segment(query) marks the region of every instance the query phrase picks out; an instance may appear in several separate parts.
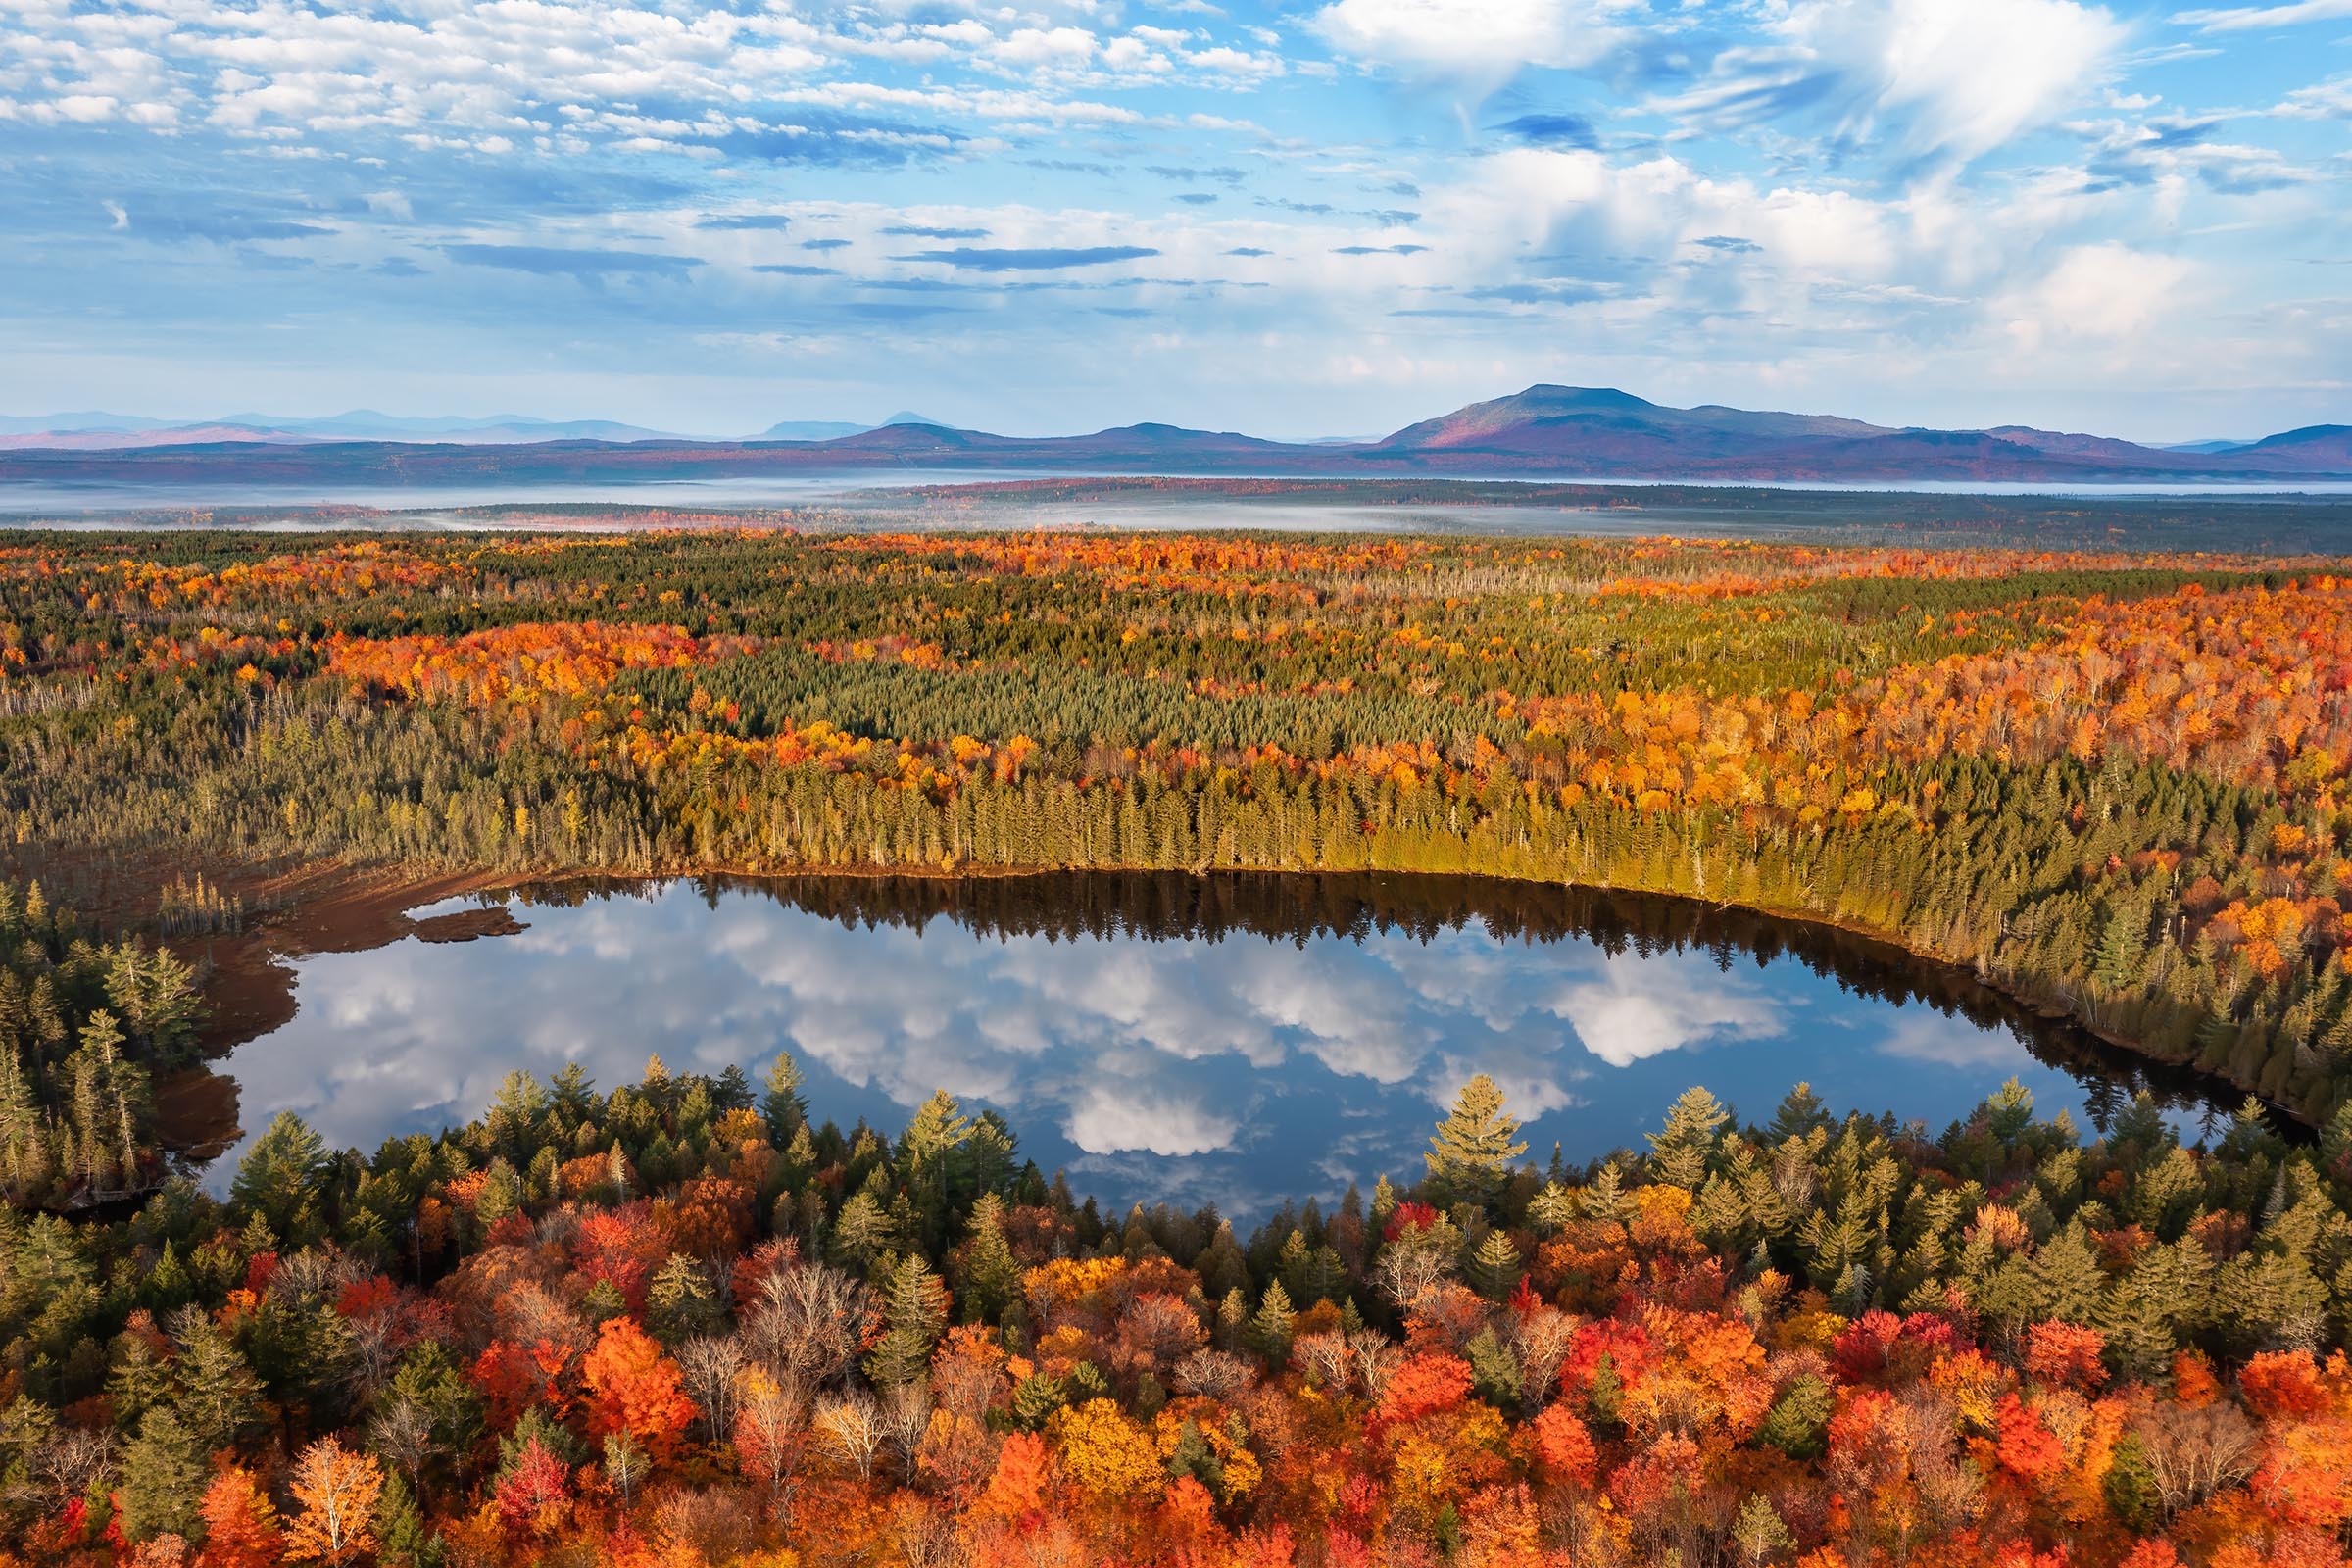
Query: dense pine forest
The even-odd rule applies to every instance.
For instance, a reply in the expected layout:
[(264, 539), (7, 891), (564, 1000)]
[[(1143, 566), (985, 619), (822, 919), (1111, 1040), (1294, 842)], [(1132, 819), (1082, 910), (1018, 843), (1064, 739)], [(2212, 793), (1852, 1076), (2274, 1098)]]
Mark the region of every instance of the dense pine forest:
[[(2351, 577), (2324, 559), (1715, 542), (1215, 534), (841, 534), (710, 529), (614, 535), (24, 535), (0, 561), (0, 1538), (23, 1563), (1159, 1565), (1625, 1564), (2341, 1564), (2352, 1519), (2352, 1045)], [(1592, 1166), (1532, 1162), (1494, 1085), (1474, 1077), (1425, 1153), (1396, 1150), (1392, 1183), (1238, 1233), (1212, 1210), (1104, 1214), (1020, 1156), (1017, 1128), (938, 1096), (901, 1133), (814, 1122), (789, 1055), (748, 1078), (512, 1079), (479, 1122), (361, 1154), (281, 1117), (210, 1197), (156, 1145), (155, 1082), (198, 1050), (207, 939), (269, 917), (245, 900), (271, 873), (327, 863), (514, 882), (560, 874), (1433, 871), (1683, 895), (1892, 942), (2260, 1099), (2195, 1150), (2143, 1099), (2084, 1135), (2013, 1089), (1941, 1131), (1827, 1113), (1803, 1088), (1759, 1124), (1693, 1089), (1645, 1143)]]

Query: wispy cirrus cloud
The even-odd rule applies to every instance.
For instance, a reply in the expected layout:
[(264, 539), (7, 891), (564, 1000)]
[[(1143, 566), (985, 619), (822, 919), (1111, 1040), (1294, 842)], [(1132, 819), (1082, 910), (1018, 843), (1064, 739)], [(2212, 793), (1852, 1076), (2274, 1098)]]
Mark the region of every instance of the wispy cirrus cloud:
[(1971, 160), (1991, 153), (2021, 134), (2050, 122), (2092, 97), (2106, 78), (2128, 35), (2128, 28), (2103, 7), (2067, 0), (1798, 0), (1768, 24), (1762, 39), (1724, 50), (1697, 85), (1651, 100), (1650, 109), (1701, 123), (1814, 125), (1856, 154), (1883, 148), (1900, 158)]
[(2172, 20), (2179, 24), (2196, 27), (2207, 32), (2230, 32), (2296, 25), (2304, 23), (2352, 19), (2352, 0), (2298, 0), (2295, 4), (2193, 10), (2178, 13)]
[(899, 261), (942, 264), (958, 269), (988, 272), (1046, 270), (1107, 265), (1155, 257), (1161, 253), (1152, 247), (1118, 245), (1108, 246), (1007, 248), (959, 247), (919, 251), (892, 258)]
[(700, 258), (619, 250), (582, 250), (527, 245), (463, 243), (441, 246), (442, 253), (458, 263), (547, 276), (567, 276), (590, 282), (618, 277), (681, 278), (703, 264)]

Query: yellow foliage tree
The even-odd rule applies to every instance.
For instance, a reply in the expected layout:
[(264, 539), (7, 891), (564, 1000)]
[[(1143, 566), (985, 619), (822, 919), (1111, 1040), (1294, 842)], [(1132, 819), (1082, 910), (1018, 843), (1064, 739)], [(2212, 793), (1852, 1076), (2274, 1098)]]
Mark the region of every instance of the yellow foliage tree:
[(296, 1461), (289, 1486), (301, 1509), (287, 1533), (286, 1555), (289, 1560), (318, 1562), (339, 1568), (372, 1551), (374, 1544), (374, 1515), (384, 1483), (380, 1467), (372, 1456), (347, 1450), (331, 1436), (313, 1443)]
[(1073, 1482), (1088, 1493), (1108, 1499), (1131, 1496), (1157, 1486), (1163, 1479), (1156, 1448), (1147, 1431), (1106, 1398), (1097, 1398), (1073, 1409), (1056, 1413), (1049, 1431), (1059, 1450), (1063, 1469)]

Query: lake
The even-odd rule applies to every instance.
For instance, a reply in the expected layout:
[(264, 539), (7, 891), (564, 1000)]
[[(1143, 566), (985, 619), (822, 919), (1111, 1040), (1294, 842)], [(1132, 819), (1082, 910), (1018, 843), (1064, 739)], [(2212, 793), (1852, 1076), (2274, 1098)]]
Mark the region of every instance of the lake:
[[(2024, 1011), (1956, 971), (1843, 933), (1676, 900), (1445, 877), (1133, 874), (938, 880), (879, 878), (557, 885), (504, 896), (508, 919), (482, 917), (472, 897), (416, 910), (426, 932), (372, 950), (296, 959), (296, 1017), (227, 1057), (248, 1132), (292, 1108), (341, 1147), (440, 1128), (479, 1113), (511, 1069), (546, 1077), (576, 1059), (603, 1089), (636, 1079), (653, 1054), (676, 1071), (762, 1073), (781, 1047), (802, 1062), (814, 1115), (896, 1131), (935, 1087), (1006, 1113), (1027, 1156), (1106, 1203), (1213, 1201), (1234, 1217), (1417, 1172), (1430, 1127), (1465, 1077), (1487, 1071), (1504, 1088), (1535, 1156), (1584, 1160), (1638, 1142), (1688, 1085), (1701, 1083), (1757, 1122), (1801, 1079), (1838, 1110), (1888, 1111), (1939, 1131), (2011, 1076), (2088, 1129), (2146, 1088), (2189, 1135), (2237, 1101)], [(224, 1188), (236, 1151), (209, 1173)]]

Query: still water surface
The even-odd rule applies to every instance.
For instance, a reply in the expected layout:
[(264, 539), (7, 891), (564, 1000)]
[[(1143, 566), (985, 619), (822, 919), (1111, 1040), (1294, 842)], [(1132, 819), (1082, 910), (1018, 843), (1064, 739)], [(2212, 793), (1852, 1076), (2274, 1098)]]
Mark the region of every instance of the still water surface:
[[(1008, 1115), (1029, 1157), (1108, 1203), (1213, 1200), (1235, 1216), (1416, 1171), (1429, 1127), (1464, 1077), (1485, 1070), (1502, 1084), (1536, 1152), (1584, 1160), (1638, 1142), (1684, 1088), (1701, 1082), (1756, 1122), (1800, 1079), (1831, 1103), (1943, 1127), (2012, 1076), (2086, 1129), (2144, 1087), (2191, 1133), (2212, 1110), (2195, 1086), (2013, 1007), (1955, 972), (1839, 933), (1675, 901), (1449, 878), (1130, 875), (954, 881), (840, 880), (554, 887), (509, 896), (515, 930), (458, 943), (408, 938), (378, 950), (297, 960), (297, 1017), (231, 1055), (248, 1131), (292, 1108), (341, 1147), (443, 1127), (480, 1112), (511, 1069), (546, 1077), (574, 1059), (605, 1089), (634, 1079), (657, 1053), (673, 1071), (741, 1067), (757, 1082), (781, 1047), (802, 1062), (816, 1116), (897, 1130), (936, 1086)], [(416, 911), (426, 920), (473, 908), (463, 899)]]

